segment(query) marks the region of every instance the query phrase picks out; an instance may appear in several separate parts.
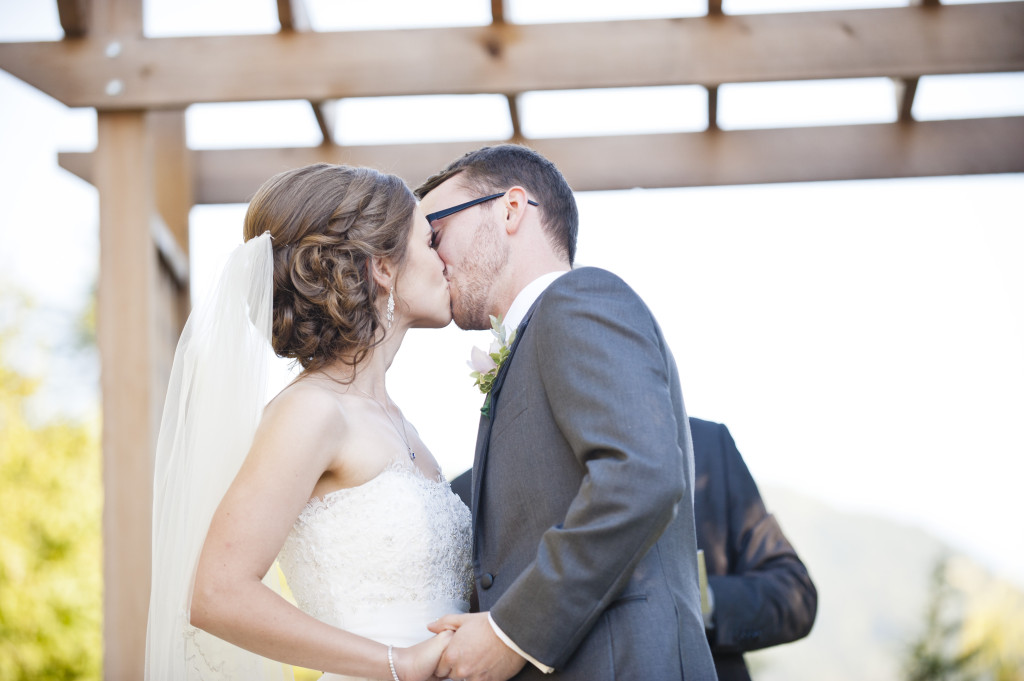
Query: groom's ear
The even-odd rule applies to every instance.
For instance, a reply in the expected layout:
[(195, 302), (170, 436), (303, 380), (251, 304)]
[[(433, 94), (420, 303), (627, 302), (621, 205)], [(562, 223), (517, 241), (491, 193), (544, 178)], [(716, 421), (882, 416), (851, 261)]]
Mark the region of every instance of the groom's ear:
[(389, 290), (394, 285), (395, 269), (391, 260), (384, 258), (370, 257), (370, 273), (376, 283), (385, 290)]
[(526, 211), (528, 198), (526, 191), (523, 187), (516, 185), (509, 189), (506, 193), (503, 199), (503, 203), (505, 210), (505, 216), (504, 227), (507, 234), (514, 234), (519, 230), (526, 215)]

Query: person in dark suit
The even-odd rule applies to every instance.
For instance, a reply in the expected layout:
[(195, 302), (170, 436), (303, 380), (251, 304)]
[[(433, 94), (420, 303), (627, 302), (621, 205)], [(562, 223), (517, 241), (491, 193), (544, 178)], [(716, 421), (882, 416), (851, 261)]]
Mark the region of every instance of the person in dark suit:
[[(719, 681), (751, 681), (742, 653), (801, 639), (810, 632), (816, 615), (817, 592), (807, 570), (774, 517), (766, 511), (757, 487), (725, 425), (690, 417), (696, 476), (694, 507), (698, 548), (704, 550), (713, 609), (705, 621)], [(470, 505), (472, 480), (471, 471), (466, 471), (451, 482), (452, 490)]]
[(817, 592), (806, 568), (773, 515), (767, 511), (754, 481), (726, 425), (690, 418), (695, 460), (696, 480), (694, 507), (698, 545), (704, 552), (713, 611), (707, 619), (709, 641), (721, 681), (749, 681), (750, 677), (742, 653), (800, 639), (809, 633), (816, 616)]
[(530, 148), (512, 144), (480, 149), (457, 160), (416, 190), (449, 279), (453, 317), (462, 329), (488, 329), (494, 316), (514, 338), (500, 367), (494, 367), (480, 422), (473, 471), (474, 578), (480, 612), (445, 616), (431, 625), (431, 631), (455, 630), (435, 674), (460, 679), (559, 679), (587, 681), (634, 679), (703, 681), (717, 678), (702, 621), (692, 500), (694, 475), (691, 441), (676, 366), (659, 327), (643, 300), (618, 277), (599, 268), (573, 268), (578, 217), (571, 189), (555, 166)]

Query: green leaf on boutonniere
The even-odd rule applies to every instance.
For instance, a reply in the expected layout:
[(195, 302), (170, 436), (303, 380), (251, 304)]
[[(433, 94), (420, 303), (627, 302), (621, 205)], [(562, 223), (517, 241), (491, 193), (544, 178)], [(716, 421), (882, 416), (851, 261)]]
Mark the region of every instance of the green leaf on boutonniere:
[(510, 355), (510, 349), (516, 334), (515, 330), (506, 336), (506, 330), (501, 323), (501, 319), (492, 315), (490, 319), (491, 323), (491, 334), (495, 337), (487, 353), (476, 347), (472, 348), (471, 357), (468, 363), (472, 371), (470, 375), (475, 381), (474, 385), (487, 397), (481, 411), (485, 416), (489, 416), (490, 394), (495, 380), (502, 365)]

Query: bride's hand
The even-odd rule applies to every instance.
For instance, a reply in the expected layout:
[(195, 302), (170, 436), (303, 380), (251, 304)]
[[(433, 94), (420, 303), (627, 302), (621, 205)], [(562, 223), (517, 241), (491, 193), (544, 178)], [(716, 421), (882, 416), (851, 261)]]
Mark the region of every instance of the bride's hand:
[(445, 631), (423, 642), (407, 648), (393, 648), (393, 654), (396, 671), (401, 681), (433, 681), (437, 679), (434, 672), (438, 665), (441, 656), (454, 634), (452, 631)]

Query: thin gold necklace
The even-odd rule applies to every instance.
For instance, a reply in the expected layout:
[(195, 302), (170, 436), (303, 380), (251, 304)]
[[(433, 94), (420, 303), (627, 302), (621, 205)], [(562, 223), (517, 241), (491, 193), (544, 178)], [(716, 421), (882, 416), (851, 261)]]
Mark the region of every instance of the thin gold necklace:
[(351, 387), (374, 402), (381, 407), (392, 426), (402, 440), (406, 447), (410, 460), (415, 461), (416, 455), (410, 446), (406, 428), (404, 416), (402, 418), (402, 428), (400, 431), (391, 416), (386, 406), (377, 399), (354, 385)]

